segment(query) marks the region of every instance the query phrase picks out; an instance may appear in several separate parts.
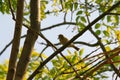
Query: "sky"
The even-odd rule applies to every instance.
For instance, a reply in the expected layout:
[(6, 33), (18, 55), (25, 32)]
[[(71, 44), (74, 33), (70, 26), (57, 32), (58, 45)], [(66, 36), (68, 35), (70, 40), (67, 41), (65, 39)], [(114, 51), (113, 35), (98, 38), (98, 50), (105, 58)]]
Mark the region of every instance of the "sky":
[[(1, 26), (0, 33), (1, 38), (0, 41), (0, 51), (12, 40), (14, 33), (14, 29), (15, 23), (12, 19), (12, 16), (10, 15), (5, 15), (7, 14), (4, 15), (0, 13), (0, 22)], [(58, 43), (59, 42), (58, 39), (58, 35), (60, 34), (64, 34), (64, 36), (65, 36), (69, 39), (71, 39), (74, 35), (78, 33), (76, 30), (74, 32), (73, 29), (75, 26), (70, 26), (69, 28), (67, 24), (66, 26), (59, 26), (58, 28), (52, 29), (45, 31), (42, 32), (45, 36), (47, 38), (52, 42), (54, 43)], [(41, 28), (49, 27), (49, 26), (59, 23), (63, 22), (63, 15), (61, 15), (57, 16), (51, 15), (46, 17), (48, 18), (44, 20), (41, 23)], [(0, 62), (2, 62), (6, 59), (8, 59), (11, 51), (11, 46), (9, 46), (6, 50), (0, 57)], [(87, 39), (85, 38), (90, 38), (89, 34), (88, 36), (89, 33), (85, 33), (84, 35), (86, 36), (83, 36), (79, 39), (82, 41), (86, 40), (87, 42), (91, 42), (94, 40), (92, 39)], [(41, 48), (39, 44), (34, 45), (36, 46), (35, 49), (39, 51), (41, 50)], [(21, 35), (26, 34), (26, 27), (25, 29), (23, 25), (22, 31), (23, 29), (22, 33), (23, 34)], [(24, 43), (24, 39), (21, 39), (21, 43), (20, 47), (22, 47)], [(44, 41), (39, 37), (37, 41), (37, 43), (40, 42)], [(79, 47), (81, 46), (80, 44)]]
[[(1, 36), (0, 43), (0, 52), (6, 45), (7, 44), (12, 40), (12, 39), (14, 31), (14, 27), (13, 24), (14, 26), (14, 21), (12, 19), (10, 15), (4, 15), (0, 13), (0, 25), (1, 23), (0, 28), (1, 26), (0, 33), (0, 38)], [(10, 49), (11, 45), (0, 57), (0, 62), (2, 62), (6, 59), (8, 59), (10, 53)]]

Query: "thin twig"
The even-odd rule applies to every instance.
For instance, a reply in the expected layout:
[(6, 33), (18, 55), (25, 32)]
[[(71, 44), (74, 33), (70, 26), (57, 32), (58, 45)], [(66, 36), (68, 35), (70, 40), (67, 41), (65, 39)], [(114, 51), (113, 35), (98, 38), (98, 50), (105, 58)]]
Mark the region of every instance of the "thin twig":
[[(3, 52), (12, 44), (13, 40), (11, 40), (3, 49), (0, 53), (1, 56)], [(26, 36), (27, 35), (23, 35), (22, 37), (21, 35), (21, 38), (25, 38)]]
[(45, 28), (41, 29), (41, 31), (49, 30), (50, 29), (60, 26), (65, 25), (69, 25), (67, 24), (72, 25), (76, 25), (76, 23), (72, 22), (61, 22), (63, 23), (59, 23)]
[[(92, 73), (96, 71), (105, 64), (109, 64), (110, 61), (108, 60), (112, 59), (119, 54), (120, 54), (120, 48), (117, 48), (113, 50), (108, 52), (105, 52), (105, 54), (110, 54), (108, 53), (114, 52), (114, 54), (110, 55), (110, 57), (106, 59), (104, 59), (101, 61), (100, 62), (99, 66), (97, 62), (97, 65), (94, 66), (94, 69), (90, 70), (92, 69), (88, 69), (91, 71), (89, 72), (83, 76), (83, 79), (86, 79), (87, 76), (90, 75), (88, 76), (92, 75)], [(101, 64), (101, 62), (102, 62), (102, 63)], [(93, 68), (93, 67), (92, 66), (92, 68)], [(86, 73), (86, 72), (85, 71), (85, 73)]]
[[(98, 46), (98, 42), (94, 43), (95, 44), (91, 44), (84, 42), (80, 41), (76, 41), (72, 43), (77, 44), (79, 44), (92, 47)], [(40, 42), (38, 43), (42, 45), (46, 45), (51, 46), (47, 44), (42, 42)], [(62, 45), (60, 43), (56, 43), (54, 44), (55, 46)]]
[(11, 2), (12, 1), (8, 0), (8, 4), (10, 9), (10, 11), (12, 15), (12, 19), (15, 20), (16, 19), (14, 14), (14, 10), (12, 9)]
[(119, 17), (120, 14), (118, 13), (108, 13), (108, 15), (118, 15)]

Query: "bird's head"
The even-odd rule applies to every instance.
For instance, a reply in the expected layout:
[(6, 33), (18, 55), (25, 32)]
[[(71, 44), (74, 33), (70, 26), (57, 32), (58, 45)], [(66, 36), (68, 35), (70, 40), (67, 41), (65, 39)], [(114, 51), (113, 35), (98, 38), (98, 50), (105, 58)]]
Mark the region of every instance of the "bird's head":
[(58, 37), (58, 39), (63, 39), (65, 37), (61, 34), (59, 34)]

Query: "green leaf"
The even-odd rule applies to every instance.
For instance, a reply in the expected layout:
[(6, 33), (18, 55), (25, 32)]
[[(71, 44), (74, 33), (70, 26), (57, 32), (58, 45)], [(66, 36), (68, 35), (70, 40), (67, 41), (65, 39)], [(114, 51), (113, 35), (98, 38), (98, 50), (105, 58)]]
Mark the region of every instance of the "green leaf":
[(80, 18), (80, 16), (77, 16), (76, 19), (77, 24), (78, 23)]
[(80, 21), (78, 24), (81, 28), (86, 26), (82, 23)]
[(71, 55), (72, 54), (70, 50), (67, 49), (68, 54)]
[(70, 3), (69, 6), (70, 7), (70, 11), (74, 10), (73, 9), (73, 4)]
[(79, 52), (79, 54), (81, 57), (84, 52), (84, 49), (81, 49)]
[(111, 16), (107, 16), (107, 22), (111, 22)]
[(100, 24), (98, 22), (95, 26), (95, 30), (96, 29), (100, 28)]
[(46, 77), (42, 78), (42, 80), (51, 80), (49, 76), (44, 76)]
[(50, 71), (50, 75), (51, 73), (53, 77), (54, 76), (57, 74), (57, 70), (54, 66)]
[(115, 62), (116, 62), (115, 65), (117, 66), (118, 65), (119, 67), (120, 62), (119, 64), (120, 58), (120, 56), (116, 56), (112, 59), (114, 63)]
[(102, 78), (107, 79), (108, 77), (109, 76), (103, 75), (101, 75)]
[(95, 33), (98, 35), (102, 34), (101, 33), (100, 29), (99, 31), (98, 29)]
[(115, 22), (118, 26), (119, 22), (119, 17), (117, 16), (113, 17), (115, 18)]
[(81, 22), (82, 20), (85, 24), (86, 22), (85, 16), (84, 18), (83, 16), (79, 19), (81, 19)]
[(78, 3), (75, 3), (74, 5), (74, 9), (75, 11), (78, 7)]
[(77, 23), (79, 27), (79, 31), (81, 31), (85, 28), (85, 24), (84, 24), (80, 22), (78, 23)]
[(0, 6), (2, 4), (2, 0), (0, 0)]
[(80, 10), (81, 11), (78, 11), (76, 15), (80, 15), (84, 12)]
[(96, 4), (97, 2), (98, 4), (102, 2), (102, 0), (96, 0)]
[(42, 0), (41, 1), (41, 3), (45, 3), (48, 4), (48, 1)]
[(109, 37), (110, 36), (108, 32), (104, 30), (103, 33), (105, 36)]
[(75, 61), (77, 56), (75, 54), (73, 57), (72, 55), (71, 62), (74, 62)]

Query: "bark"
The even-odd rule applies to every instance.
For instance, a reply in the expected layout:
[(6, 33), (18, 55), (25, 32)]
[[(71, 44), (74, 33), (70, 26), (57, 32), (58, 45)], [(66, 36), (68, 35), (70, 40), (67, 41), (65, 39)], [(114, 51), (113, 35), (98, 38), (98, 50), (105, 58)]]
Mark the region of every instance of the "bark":
[(23, 17), (23, 14), (24, 0), (17, 0), (17, 6), (16, 19), (15, 28), (13, 41), (11, 53), (10, 57), (8, 70), (7, 79), (5, 80), (14, 80), (14, 78), (16, 70), (15, 67), (16, 69), (16, 62), (19, 49), (20, 39), (21, 33), (22, 23), (23, 19), (22, 21)]
[(31, 7), (30, 12), (30, 16), (31, 24), (30, 28), (32, 28), (28, 30), (27, 33), (26, 39), (23, 47), (23, 52), (22, 50), (21, 56), (17, 65), (16, 71), (15, 80), (24, 80), (24, 76), (29, 62), (30, 60), (31, 52), (33, 48), (38, 36), (35, 32), (39, 32), (40, 30), (40, 0), (31, 0), (30, 3), (30, 9)]

